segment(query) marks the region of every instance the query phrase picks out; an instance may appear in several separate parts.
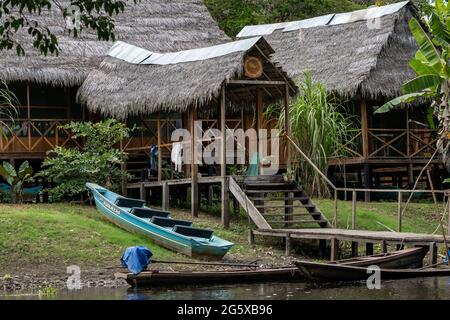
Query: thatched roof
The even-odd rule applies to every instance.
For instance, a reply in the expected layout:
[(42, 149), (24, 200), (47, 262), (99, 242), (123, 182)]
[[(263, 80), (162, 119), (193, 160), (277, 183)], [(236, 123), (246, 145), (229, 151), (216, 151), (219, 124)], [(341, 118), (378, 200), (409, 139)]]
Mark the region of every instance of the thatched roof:
[[(222, 85), (232, 79), (243, 78), (243, 70), (244, 60), (247, 55), (260, 56), (264, 63), (264, 75), (274, 81), (284, 81), (288, 80), (291, 87), (291, 94), (295, 93), (295, 85), (284, 72), (271, 62), (269, 57), (273, 54), (273, 50), (263, 38), (258, 37), (250, 40), (233, 42), (229, 44), (229, 48), (241, 48), (237, 50), (229, 50), (224, 53), (211, 57), (206, 53), (215, 53), (223, 51), (223, 46), (215, 46), (203, 49), (198, 52), (179, 52), (167, 56), (172, 57), (184, 57), (183, 61), (173, 61), (169, 64), (159, 64), (155, 62), (151, 64), (138, 63), (147, 56), (158, 55), (145, 50), (131, 47), (122, 49), (125, 54), (119, 53), (115, 54), (116, 44), (112, 49), (109, 56), (103, 61), (99, 68), (91, 72), (79, 90), (78, 95), (79, 101), (87, 106), (91, 111), (100, 113), (106, 116), (112, 116), (122, 118), (132, 115), (147, 114), (159, 111), (171, 112), (183, 112), (192, 107), (205, 108), (209, 106), (217, 109), (217, 102), (220, 96)], [(254, 104), (255, 98), (254, 92), (256, 88), (246, 88), (229, 85), (227, 91), (227, 101), (235, 107), (243, 107)], [(284, 88), (268, 87), (266, 93), (268, 99), (275, 100), (284, 97)], [(139, 57), (134, 63), (130, 63), (134, 59), (127, 59), (126, 56)], [(198, 55), (203, 51), (204, 57)]]
[[(141, 0), (136, 4), (132, 1), (127, 1), (126, 11), (116, 17), (116, 38), (120, 40), (152, 50), (163, 52), (182, 50), (202, 46), (209, 46), (230, 40), (218, 27), (201, 0)], [(22, 30), (17, 38), (25, 49), (26, 57), (18, 57), (15, 50), (1, 51), (0, 66), (0, 79), (8, 81), (26, 81), (63, 86), (71, 86), (80, 85), (92, 69), (98, 66), (113, 43), (98, 40), (96, 34), (90, 30), (84, 29), (80, 37), (75, 39), (65, 31), (65, 23), (62, 13), (54, 4), (51, 11), (43, 11), (40, 16), (29, 16), (37, 21), (43, 26), (47, 26), (58, 36), (60, 53), (58, 57), (52, 56), (43, 56), (30, 46), (32, 42), (26, 30)], [(59, 0), (64, 9), (71, 3), (67, 0)]]
[(359, 93), (367, 98), (394, 97), (398, 95), (401, 85), (416, 75), (409, 66), (409, 62), (418, 49), (416, 43), (409, 30), (408, 21), (417, 14), (416, 8), (409, 2), (404, 2), (399, 4), (345, 14), (337, 14), (304, 21), (262, 26), (251, 26), (244, 28), (239, 37), (253, 36), (263, 33), (266, 39), (276, 51), (273, 60), (281, 64), (283, 68), (291, 77), (296, 78), (302, 77), (303, 73), (308, 70), (312, 72), (314, 79), (320, 81), (326, 85), (328, 89), (337, 93), (342, 96), (351, 97)]

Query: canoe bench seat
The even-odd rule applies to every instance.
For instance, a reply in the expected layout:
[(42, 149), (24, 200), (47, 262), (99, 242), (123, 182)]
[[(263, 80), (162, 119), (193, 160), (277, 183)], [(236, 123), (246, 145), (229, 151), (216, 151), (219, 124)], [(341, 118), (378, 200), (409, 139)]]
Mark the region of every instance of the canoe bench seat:
[(214, 231), (209, 229), (205, 229), (192, 227), (176, 225), (173, 231), (186, 236), (196, 237), (210, 239), (212, 236)]
[(192, 224), (192, 222), (183, 220), (178, 220), (169, 218), (159, 217), (156, 216), (151, 219), (151, 222), (159, 226), (164, 227), (173, 227), (177, 225), (186, 226), (191, 226)]
[(130, 213), (140, 218), (149, 219), (153, 218), (154, 217), (162, 217), (167, 218), (170, 214), (169, 212), (151, 209), (149, 208), (145, 208), (133, 207)]
[(145, 205), (145, 201), (137, 199), (134, 199), (122, 197), (118, 197), (115, 201), (115, 204), (120, 207), (132, 208), (135, 207), (141, 208)]

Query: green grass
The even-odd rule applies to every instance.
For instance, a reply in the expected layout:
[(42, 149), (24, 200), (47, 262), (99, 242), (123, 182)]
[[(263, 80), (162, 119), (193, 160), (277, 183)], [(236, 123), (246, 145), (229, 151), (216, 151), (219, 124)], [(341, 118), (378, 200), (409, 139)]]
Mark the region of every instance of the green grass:
[(53, 265), (87, 264), (98, 265), (107, 265), (111, 266), (118, 265), (118, 259), (125, 247), (137, 245), (151, 246), (155, 256), (163, 258), (177, 256), (171, 252), (155, 245), (148, 239), (143, 236), (126, 232), (108, 222), (92, 207), (86, 207), (64, 204), (56, 204), (54, 205), (26, 205), (22, 206), (0, 205), (0, 265), (14, 265), (16, 261), (18, 265), (36, 264)]
[[(64, 270), (68, 266), (74, 264), (84, 267), (112, 267), (118, 265), (121, 254), (126, 247), (140, 245), (150, 247), (157, 259), (187, 260), (188, 258), (155, 245), (152, 241), (143, 236), (127, 232), (110, 223), (93, 207), (65, 204), (41, 205), (0, 205), (0, 269), (3, 273), (14, 272), (22, 268), (40, 268), (44, 270)], [(230, 229), (226, 230), (221, 226), (219, 215), (201, 213), (199, 218), (193, 219), (196, 226), (214, 229), (217, 235), (236, 244), (227, 256), (229, 260), (251, 261), (264, 258), (268, 261), (279, 261), (283, 254), (283, 247), (277, 239), (257, 238), (258, 244), (254, 249), (248, 245), (248, 219), (241, 215), (233, 215)], [(376, 221), (396, 230), (397, 216), (397, 204), (393, 202), (357, 203), (357, 229), (387, 230)], [(402, 231), (433, 233), (438, 225), (440, 210), (434, 204), (420, 203), (412, 203), (405, 214)], [(351, 227), (351, 202), (340, 201), (338, 221), (341, 228)], [(334, 202), (330, 200), (316, 200), (315, 202), (331, 221), (334, 215)], [(183, 219), (192, 219), (189, 211), (172, 209), (173, 217)]]

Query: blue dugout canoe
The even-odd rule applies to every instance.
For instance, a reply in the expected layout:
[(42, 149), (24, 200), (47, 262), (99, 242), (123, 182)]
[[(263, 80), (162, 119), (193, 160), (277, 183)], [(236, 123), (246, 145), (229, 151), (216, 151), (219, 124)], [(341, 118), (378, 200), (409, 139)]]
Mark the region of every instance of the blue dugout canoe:
[(87, 188), (91, 190), (98, 210), (115, 224), (129, 231), (140, 233), (145, 235), (163, 247), (185, 254), (192, 257), (199, 256), (208, 256), (216, 258), (221, 258), (232, 248), (234, 244), (230, 242), (213, 235), (213, 230), (196, 228), (192, 227), (192, 222), (183, 220), (172, 219), (169, 212), (152, 209), (145, 206), (145, 201), (141, 200), (126, 198), (96, 184), (86, 183)]

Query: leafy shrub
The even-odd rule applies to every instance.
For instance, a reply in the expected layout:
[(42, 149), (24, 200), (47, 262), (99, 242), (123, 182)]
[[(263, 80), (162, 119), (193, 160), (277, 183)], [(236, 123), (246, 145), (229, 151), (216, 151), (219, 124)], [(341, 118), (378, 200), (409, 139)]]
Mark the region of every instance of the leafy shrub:
[(83, 140), (84, 143), (83, 148), (75, 148), (57, 147), (48, 152), (48, 156), (44, 161), (40, 175), (54, 183), (54, 185), (51, 190), (54, 201), (72, 200), (80, 197), (83, 201), (83, 196), (87, 191), (85, 185), (88, 182), (96, 183), (107, 187), (114, 190), (119, 190), (122, 179), (128, 179), (128, 174), (121, 171), (120, 164), (124, 162), (127, 158), (127, 154), (116, 147), (121, 140), (128, 138), (131, 130), (117, 120), (109, 119), (104, 121), (96, 123), (86, 122), (73, 122), (62, 127), (69, 130), (73, 133), (75, 139)]
[(25, 182), (29, 182), (33, 180), (32, 176), (33, 168), (29, 164), (27, 160), (22, 163), (17, 171), (11, 163), (4, 161), (2, 166), (0, 164), (0, 175), (4, 178), (11, 188), (10, 199), (12, 203), (21, 203), (23, 198), (23, 186)]

